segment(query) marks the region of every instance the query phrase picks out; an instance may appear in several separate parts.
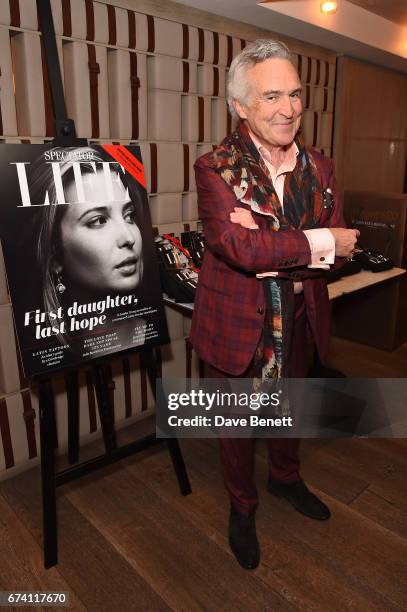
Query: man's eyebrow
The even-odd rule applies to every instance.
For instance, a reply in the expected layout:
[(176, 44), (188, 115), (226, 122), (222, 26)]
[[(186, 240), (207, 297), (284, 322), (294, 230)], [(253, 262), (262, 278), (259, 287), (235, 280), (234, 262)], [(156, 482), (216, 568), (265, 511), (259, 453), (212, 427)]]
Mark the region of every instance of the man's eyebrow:
[[(272, 95), (280, 95), (286, 93), (280, 90), (268, 90), (264, 92), (263, 92), (262, 96), (265, 97)], [(295, 93), (300, 93), (302, 92), (302, 88), (301, 86), (289, 92), (289, 95), (291, 95)]]
[(265, 97), (269, 95), (278, 95), (282, 93), (280, 90), (268, 90), (262, 93), (264, 94), (261, 94)]

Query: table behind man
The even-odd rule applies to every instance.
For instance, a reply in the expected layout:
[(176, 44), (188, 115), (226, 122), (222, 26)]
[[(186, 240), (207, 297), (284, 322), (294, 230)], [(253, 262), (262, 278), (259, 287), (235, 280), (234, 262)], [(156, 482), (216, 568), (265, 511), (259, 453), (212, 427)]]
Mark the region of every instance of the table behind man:
[[(237, 130), (214, 151), (198, 159), (195, 165), (199, 212), (203, 225), (207, 246), (196, 296), (190, 338), (198, 354), (206, 363), (207, 377), (305, 377), (307, 373), (307, 331), (310, 331), (322, 362), (326, 359), (329, 335), (329, 301), (325, 278), (321, 270), (340, 265), (352, 254), (358, 234), (357, 230), (346, 229), (337, 192), (333, 162), (313, 149), (305, 147), (299, 132), (302, 110), (300, 81), (287, 47), (282, 43), (271, 40), (257, 40), (249, 45), (233, 60), (228, 77), (228, 103), (232, 114), (240, 120)], [(220, 439), (221, 460), (225, 484), (230, 496), (229, 543), (238, 561), (246, 569), (255, 568), (261, 560), (254, 519), (258, 498), (253, 476), (254, 458), (254, 439)], [(299, 473), (298, 439), (269, 438), (269, 492), (285, 498), (299, 511), (313, 519), (329, 519), (330, 511), (306, 486)]]

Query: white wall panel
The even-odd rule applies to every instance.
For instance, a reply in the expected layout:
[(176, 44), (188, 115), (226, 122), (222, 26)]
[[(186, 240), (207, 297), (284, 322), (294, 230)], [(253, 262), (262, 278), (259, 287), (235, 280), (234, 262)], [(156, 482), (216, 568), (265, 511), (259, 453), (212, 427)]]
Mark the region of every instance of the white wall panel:
[(186, 193), (182, 195), (182, 219), (185, 221), (194, 221), (198, 219), (197, 192), (192, 192), (190, 193)]
[(0, 29), (0, 52), (1, 64), (0, 87), (0, 107), (2, 128), (1, 132), (5, 135), (17, 135), (17, 121), (13, 81), (12, 59), (11, 52), (11, 42), (9, 32), (5, 29)]
[(181, 144), (177, 144), (157, 143), (157, 161), (158, 191), (161, 192), (181, 192), (183, 189), (184, 180), (183, 167), (183, 148)]
[(147, 61), (148, 69), (148, 85), (149, 89), (155, 89), (168, 90), (187, 93), (189, 92), (193, 93), (197, 91), (197, 65), (194, 63), (167, 56), (150, 56)]
[(212, 141), (219, 143), (224, 139), (227, 133), (228, 127), (228, 111), (227, 104), (226, 100), (214, 99), (212, 101)]
[(20, 380), (17, 356), (17, 349), (14, 332), (13, 318), (11, 304), (5, 304), (0, 307), (0, 392), (5, 393), (10, 393), (16, 391), (20, 388)]
[(149, 196), (149, 202), (152, 224), (157, 225), (177, 223), (181, 222), (182, 218), (182, 195), (179, 193), (162, 193)]
[(94, 38), (95, 42), (108, 43), (109, 41), (108, 14), (106, 5), (95, 2), (93, 3), (94, 11), (94, 26), (95, 34)]
[(160, 54), (175, 56), (181, 58), (183, 54), (183, 38), (182, 25), (178, 23), (155, 17), (154, 22), (155, 39), (154, 52)]
[(185, 378), (186, 369), (185, 348), (185, 340), (182, 338), (172, 342), (170, 346), (166, 346), (162, 348), (162, 370), (164, 378)]
[(179, 222), (177, 223), (173, 223), (159, 224), (156, 226), (157, 230), (160, 235), (165, 234), (170, 234), (172, 233), (177, 236), (180, 236), (181, 232), (184, 231), (184, 224)]
[(70, 42), (63, 45), (64, 63), (64, 75), (66, 91), (66, 103), (68, 116), (74, 119), (78, 136), (86, 137), (90, 138), (92, 134), (91, 117), (91, 110), (89, 84), (88, 53), (86, 44), (77, 42)]
[(226, 93), (225, 82), (226, 74), (224, 69), (213, 66), (201, 65), (198, 68), (198, 91), (200, 94), (218, 97), (225, 97)]
[(4, 0), (0, 3), (0, 24), (9, 25), (10, 25), (10, 7), (9, 2), (5, 2)]
[(183, 315), (179, 312), (170, 307), (166, 306), (165, 311), (169, 333), (171, 341), (178, 339), (183, 337)]
[[(110, 136), (115, 139), (146, 139), (147, 133), (147, 81), (146, 56), (122, 50), (108, 50), (107, 56), (108, 60), (109, 98)], [(139, 81), (133, 84), (131, 72), (131, 61), (133, 61), (133, 68), (138, 77)], [(134, 110), (132, 106), (133, 100), (135, 105)]]
[(86, 9), (84, 0), (70, 0), (71, 15), (72, 37), (77, 38), (84, 40), (86, 39), (87, 27)]
[(191, 26), (185, 26), (188, 31), (188, 53), (183, 56), (193, 60), (197, 60), (199, 55), (199, 41), (198, 28)]
[(16, 96), (16, 106), (18, 133), (24, 136), (45, 136), (45, 128), (44, 87), (43, 82), (40, 39), (38, 35), (24, 32), (14, 35), (11, 41), (14, 59), (15, 71), (14, 75)]
[[(78, 136), (90, 138), (109, 138), (110, 134), (109, 129), (108, 79), (107, 56), (107, 49), (101, 46), (76, 42), (64, 43), (63, 49), (64, 53), (64, 68), (66, 88), (66, 100), (68, 115), (74, 118)], [(92, 126), (92, 110), (90, 89), (91, 83), (91, 76), (89, 62), (89, 47), (94, 48), (99, 72), (96, 77), (97, 87), (98, 125), (95, 132)]]
[(313, 103), (313, 109), (317, 111), (333, 112), (334, 102), (334, 90), (332, 89), (317, 87), (319, 88), (315, 88)]
[(18, 466), (25, 463), (29, 460), (29, 451), (27, 441), (27, 433), (26, 424), (24, 418), (24, 405), (21, 393), (14, 393), (6, 397), (6, 401), (8, 418), (11, 439), (12, 441), (14, 466)]
[[(148, 110), (149, 114), (148, 125), (148, 136), (149, 140), (177, 141), (181, 141), (181, 95), (177, 93), (155, 90), (148, 93)], [(171, 120), (167, 119), (171, 116)]]

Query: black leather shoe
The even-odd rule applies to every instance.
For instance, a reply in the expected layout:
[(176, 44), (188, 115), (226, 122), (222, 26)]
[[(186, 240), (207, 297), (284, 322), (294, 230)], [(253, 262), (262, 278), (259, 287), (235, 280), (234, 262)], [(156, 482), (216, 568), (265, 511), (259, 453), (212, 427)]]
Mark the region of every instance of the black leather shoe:
[(254, 569), (259, 565), (260, 559), (260, 547), (257, 539), (254, 514), (249, 516), (241, 514), (231, 505), (229, 524), (229, 541), (230, 547), (240, 565), (246, 569)]
[(277, 497), (282, 497), (288, 500), (296, 510), (310, 518), (318, 520), (326, 520), (330, 518), (331, 514), (329, 509), (317, 496), (310, 492), (303, 480), (301, 480), (293, 484), (283, 484), (272, 481), (268, 481), (268, 491)]

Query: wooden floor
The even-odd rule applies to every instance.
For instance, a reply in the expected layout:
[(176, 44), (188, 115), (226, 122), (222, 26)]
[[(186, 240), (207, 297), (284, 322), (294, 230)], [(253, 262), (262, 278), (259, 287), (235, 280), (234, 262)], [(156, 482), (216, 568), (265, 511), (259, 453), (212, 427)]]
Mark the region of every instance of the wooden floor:
[[(179, 493), (165, 445), (155, 447), (121, 463), (63, 487), (58, 498), (59, 537), (59, 565), (47, 571), (42, 568), (39, 473), (36, 469), (0, 484), (0, 590), (70, 591), (71, 610), (110, 611), (234, 611), (267, 612), (296, 610), (318, 612), (336, 611), (387, 612), (407, 610), (407, 440), (338, 439), (334, 440), (306, 440), (302, 442), (303, 477), (332, 509), (332, 520), (320, 523), (299, 515), (283, 500), (272, 498), (266, 491), (267, 463), (264, 443), (258, 442), (256, 472), (260, 501), (256, 522), (263, 556), (260, 566), (251, 573), (240, 568), (229, 550), (227, 540), (228, 504), (221, 480), (216, 442), (208, 440), (182, 440), (182, 446), (194, 493), (184, 498)], [(96, 446), (83, 450), (81, 459), (86, 459)], [(339, 356), (334, 365), (342, 364)]]
[(373, 347), (369, 347), (332, 336), (330, 348), (330, 361), (329, 365), (340, 370), (348, 376), (358, 378), (403, 378), (407, 377), (407, 342), (392, 352), (384, 351)]

